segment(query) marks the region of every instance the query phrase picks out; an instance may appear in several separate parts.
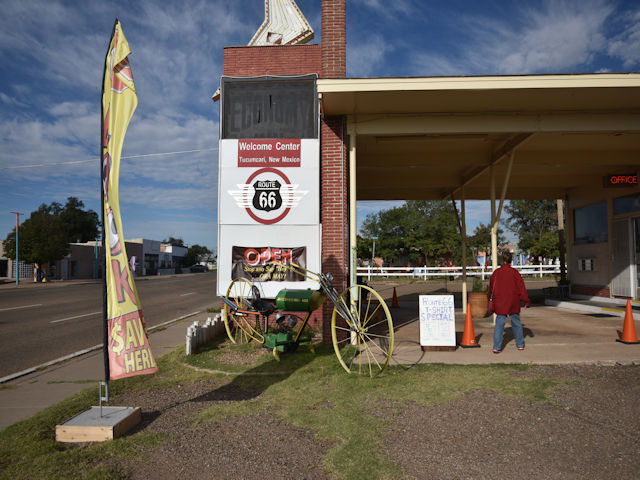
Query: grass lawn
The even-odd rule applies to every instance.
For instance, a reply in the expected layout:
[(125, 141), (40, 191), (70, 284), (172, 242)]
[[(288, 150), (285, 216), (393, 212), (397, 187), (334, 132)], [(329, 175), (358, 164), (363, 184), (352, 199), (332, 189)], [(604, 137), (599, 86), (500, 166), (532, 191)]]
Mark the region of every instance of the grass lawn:
[[(332, 446), (324, 455), (323, 466), (331, 477), (337, 479), (402, 478), (403, 473), (387, 454), (384, 445), (385, 432), (394, 414), (378, 415), (380, 405), (392, 406), (381, 411), (393, 412), (409, 401), (426, 406), (448, 402), (473, 389), (485, 389), (542, 402), (550, 401), (550, 392), (562, 382), (536, 376), (514, 376), (512, 372), (526, 370), (526, 365), (503, 365), (464, 366), (436, 364), (418, 365), (412, 368), (390, 367), (376, 379), (352, 377), (340, 367), (331, 347), (318, 345), (314, 354), (304, 347), (294, 354), (282, 354), (279, 363), (266, 351), (252, 345), (236, 346), (223, 342), (192, 357), (185, 357), (182, 347), (158, 360), (160, 372), (154, 376), (138, 377), (110, 382), (110, 392), (115, 401), (120, 392), (147, 391), (214, 377), (252, 393), (247, 400), (221, 404), (200, 410), (190, 422), (222, 422), (231, 417), (266, 412), (277, 415), (284, 421), (312, 432)], [(126, 476), (121, 460), (143, 458), (145, 450), (166, 441), (166, 436), (142, 431), (119, 439), (98, 444), (68, 445), (55, 443), (55, 426), (97, 402), (97, 388), (92, 387), (65, 401), (0, 432), (0, 479), (70, 478), (113, 479)], [(216, 371), (233, 373), (224, 376)]]

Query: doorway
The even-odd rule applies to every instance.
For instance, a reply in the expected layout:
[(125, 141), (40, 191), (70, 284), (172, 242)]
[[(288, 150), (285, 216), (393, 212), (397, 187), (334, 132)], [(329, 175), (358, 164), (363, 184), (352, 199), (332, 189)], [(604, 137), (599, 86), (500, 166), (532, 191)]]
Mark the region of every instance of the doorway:
[(634, 290), (635, 292), (635, 299), (640, 298), (640, 217), (632, 218), (634, 229), (633, 227), (634, 237), (634, 254), (635, 276), (634, 274), (635, 286)]

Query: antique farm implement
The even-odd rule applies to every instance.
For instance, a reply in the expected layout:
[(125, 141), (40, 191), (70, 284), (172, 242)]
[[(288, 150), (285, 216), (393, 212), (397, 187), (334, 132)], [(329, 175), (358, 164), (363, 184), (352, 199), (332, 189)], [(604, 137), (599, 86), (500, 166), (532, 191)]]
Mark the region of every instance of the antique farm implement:
[(304, 332), (311, 314), (328, 299), (333, 305), (331, 324), (332, 343), (339, 362), (347, 372), (371, 376), (377, 375), (385, 369), (392, 355), (394, 340), (393, 322), (387, 304), (375, 290), (365, 285), (352, 285), (340, 294), (333, 288), (331, 274), (315, 273), (293, 263), (286, 264), (273, 262), (269, 268), (288, 269), (297, 274), (317, 282), (319, 286), (318, 290), (304, 289), (283, 289), (276, 295), (275, 304), (261, 298), (259, 286), (244, 278), (237, 278), (231, 283), (223, 300), (223, 315), (225, 327), (230, 340), (234, 343), (256, 342), (271, 350), (277, 359), (279, 353), (295, 351), (300, 344), (311, 344), (312, 334)]

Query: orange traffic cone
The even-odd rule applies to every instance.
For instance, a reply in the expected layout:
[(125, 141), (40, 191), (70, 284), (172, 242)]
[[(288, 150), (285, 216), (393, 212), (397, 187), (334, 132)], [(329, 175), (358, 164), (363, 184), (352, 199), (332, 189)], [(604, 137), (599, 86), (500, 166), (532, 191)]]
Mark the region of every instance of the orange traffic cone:
[(396, 287), (394, 287), (392, 301), (392, 308), (398, 308), (399, 306), (398, 299), (396, 291)]
[(631, 304), (630, 300), (627, 300), (625, 316), (622, 334), (620, 338), (615, 340), (622, 343), (629, 344), (639, 344), (640, 342), (638, 339), (636, 331), (633, 317)]
[(477, 344), (475, 337), (471, 312), (470, 304), (467, 304), (467, 310), (464, 330), (460, 346), (464, 348), (477, 348), (481, 346)]

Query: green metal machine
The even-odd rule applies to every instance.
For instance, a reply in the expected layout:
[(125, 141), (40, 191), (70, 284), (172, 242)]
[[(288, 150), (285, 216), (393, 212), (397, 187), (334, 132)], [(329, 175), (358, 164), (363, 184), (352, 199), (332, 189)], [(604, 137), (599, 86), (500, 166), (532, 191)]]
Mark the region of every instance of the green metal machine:
[[(222, 298), (227, 308), (232, 309), (232, 315), (236, 325), (235, 333), (241, 337), (237, 339), (231, 336), (231, 331), (227, 330), (232, 340), (243, 342), (251, 339), (263, 344), (266, 348), (271, 349), (276, 359), (279, 353), (296, 351), (300, 344), (311, 343), (312, 335), (308, 333), (303, 335), (304, 330), (313, 311), (317, 310), (327, 298), (320, 290), (302, 289), (283, 289), (277, 294), (275, 302), (276, 306), (261, 299), (258, 290), (254, 285), (244, 290), (251, 293), (243, 296), (241, 302), (226, 298)], [(269, 316), (275, 312), (275, 324), (269, 325)], [(302, 320), (295, 313), (299, 312), (307, 313)]]
[[(382, 297), (369, 286), (356, 284), (350, 286), (340, 294), (333, 288), (331, 274), (316, 273), (293, 263), (272, 262), (274, 267), (285, 268), (303, 277), (316, 281), (320, 289), (283, 289), (279, 291), (273, 303), (260, 298), (260, 289), (247, 278), (237, 278), (232, 281), (223, 300), (223, 319), (229, 339), (234, 343), (245, 343), (254, 341), (270, 349), (275, 357), (279, 359), (279, 353), (295, 351), (301, 343), (307, 343), (313, 348), (312, 335), (304, 332), (313, 311), (318, 310), (328, 299), (333, 305), (331, 320), (331, 338), (337, 358), (346, 372), (374, 377), (381, 373), (388, 365), (393, 351), (394, 339), (394, 327), (388, 307)], [(275, 321), (268, 322), (272, 314)]]
[[(264, 346), (280, 353), (291, 351), (295, 351), (300, 344), (305, 343), (311, 343), (312, 338), (311, 334), (301, 335), (304, 329), (312, 312), (319, 308), (326, 299), (326, 298), (320, 291), (308, 289), (304, 290), (298, 289), (283, 289), (276, 295), (276, 306), (281, 312), (275, 316), (275, 321), (278, 329), (277, 333), (266, 333)], [(307, 312), (297, 332), (292, 332), (298, 321), (298, 317), (283, 312)]]

